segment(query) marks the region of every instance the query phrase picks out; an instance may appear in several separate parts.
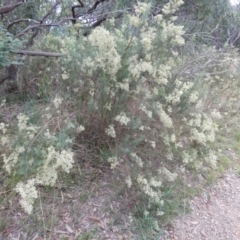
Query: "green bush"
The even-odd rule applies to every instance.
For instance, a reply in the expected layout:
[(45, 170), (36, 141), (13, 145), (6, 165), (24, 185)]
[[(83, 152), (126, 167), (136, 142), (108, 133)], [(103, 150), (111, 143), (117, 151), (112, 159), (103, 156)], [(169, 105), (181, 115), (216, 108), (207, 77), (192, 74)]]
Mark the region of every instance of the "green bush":
[(6, 67), (11, 65), (12, 64), (19, 64), (20, 58), (13, 52), (17, 49), (20, 49), (22, 44), (20, 40), (16, 39), (7, 31), (1, 23), (0, 24), (0, 67)]

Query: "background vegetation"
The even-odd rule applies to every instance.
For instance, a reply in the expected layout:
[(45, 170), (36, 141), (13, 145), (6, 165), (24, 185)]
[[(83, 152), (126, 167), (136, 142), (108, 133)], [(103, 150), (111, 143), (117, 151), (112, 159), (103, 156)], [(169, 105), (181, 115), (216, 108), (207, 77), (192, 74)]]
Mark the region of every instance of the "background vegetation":
[[(103, 240), (109, 230), (118, 227), (117, 234), (125, 235), (129, 231), (138, 239), (148, 239), (161, 236), (163, 227), (176, 215), (187, 210), (186, 200), (198, 192), (200, 188), (233, 165), (236, 159), (226, 157), (226, 151), (232, 139), (234, 148), (238, 155), (238, 135), (232, 135), (238, 122), (239, 98), (239, 35), (238, 6), (232, 6), (228, 0), (208, 1), (184, 1), (179, 0), (161, 1), (73, 1), (64, 0), (60, 1), (14, 1), (3, 1), (0, 5), (1, 20), (0, 25), (0, 147), (2, 214), (7, 216), (0, 227), (3, 236), (10, 239), (15, 233), (10, 227), (12, 222), (21, 227), (22, 240), (40, 236), (50, 239), (75, 235), (75, 239), (90, 239), (100, 235)], [(100, 231), (94, 224), (83, 230), (78, 228), (82, 223), (79, 216), (80, 212), (90, 221), (98, 221), (104, 231)], [(85, 206), (95, 200), (104, 203), (97, 211), (106, 221), (98, 217)], [(68, 230), (60, 234), (53, 229), (64, 227)], [(64, 206), (65, 210), (59, 218), (57, 213)], [(72, 220), (68, 222), (64, 220), (69, 214)], [(106, 203), (110, 208), (103, 209)], [(52, 198), (45, 197), (53, 194)]]

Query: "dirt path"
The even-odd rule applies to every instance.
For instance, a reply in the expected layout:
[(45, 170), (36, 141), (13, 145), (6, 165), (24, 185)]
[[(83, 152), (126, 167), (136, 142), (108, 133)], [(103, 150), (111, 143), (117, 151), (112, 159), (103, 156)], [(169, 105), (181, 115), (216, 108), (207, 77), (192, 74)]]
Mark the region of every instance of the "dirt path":
[(237, 174), (232, 172), (226, 174), (221, 178), (212, 186), (205, 189), (201, 195), (191, 200), (190, 205), (192, 212), (175, 220), (166, 232), (168, 236), (163, 240), (194, 240), (192, 239), (201, 240), (240, 240), (240, 176)]

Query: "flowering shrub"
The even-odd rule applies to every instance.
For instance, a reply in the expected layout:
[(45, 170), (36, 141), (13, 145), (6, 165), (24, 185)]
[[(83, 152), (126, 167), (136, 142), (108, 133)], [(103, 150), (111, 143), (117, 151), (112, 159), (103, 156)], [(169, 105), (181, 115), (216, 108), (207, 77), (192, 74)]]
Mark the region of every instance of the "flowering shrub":
[[(190, 168), (198, 169), (204, 166), (215, 166), (217, 159), (214, 151), (210, 149), (209, 144), (215, 142), (215, 135), (218, 128), (215, 120), (220, 117), (219, 111), (223, 105), (213, 96), (220, 96), (222, 91), (228, 96), (226, 85), (237, 86), (237, 79), (233, 77), (232, 83), (226, 83), (221, 73), (228, 69), (231, 63), (225, 62), (229, 55), (211, 50), (209, 55), (204, 53), (198, 58), (189, 54), (181, 55), (185, 51), (185, 44), (183, 27), (175, 24), (176, 17), (172, 15), (183, 2), (179, 0), (170, 0), (162, 10), (162, 14), (157, 15), (149, 19), (150, 4), (138, 2), (134, 10), (134, 14), (126, 14), (120, 25), (116, 20), (112, 19), (103, 26), (94, 29), (88, 37), (77, 36), (69, 34), (61, 37), (48, 35), (42, 39), (42, 46), (51, 46), (55, 51), (60, 50), (67, 55), (59, 61), (60, 68), (50, 77), (55, 79), (54, 85), (49, 92), (57, 91), (64, 93), (63, 99), (58, 96), (52, 101), (51, 109), (55, 109), (56, 117), (46, 110), (45, 117), (49, 124), (54, 117), (63, 118), (64, 114), (59, 108), (64, 102), (70, 107), (64, 111), (74, 111), (78, 122), (75, 126), (82, 137), (79, 141), (87, 146), (90, 150), (95, 151), (114, 169), (122, 170), (127, 187), (136, 189), (147, 197), (149, 207), (155, 204), (159, 207), (158, 215), (164, 214), (163, 210), (162, 189), (166, 182), (172, 182), (179, 178), (182, 173)], [(20, 114), (18, 118), (17, 138), (11, 142), (7, 126), (2, 122), (0, 126), (3, 136), (1, 140), (8, 150), (3, 156), (6, 170), (10, 173), (14, 171), (21, 175), (21, 168), (28, 172), (29, 178), (25, 178), (25, 183), (19, 183), (16, 188), (22, 197), (22, 206), (30, 214), (33, 201), (37, 196), (35, 185), (39, 184), (52, 186), (56, 183), (58, 168), (68, 172), (73, 163), (73, 153), (69, 150), (71, 142), (67, 134), (62, 137), (58, 131), (48, 128), (52, 124), (42, 125), (30, 124), (29, 119), (26, 115)], [(209, 58), (215, 59), (217, 71), (213, 70), (212, 65), (207, 65)], [(69, 129), (69, 125), (65, 121), (62, 125), (63, 129)]]
[[(183, 2), (178, 0), (171, 0), (163, 9), (163, 14), (155, 16), (149, 22), (148, 17), (150, 9), (150, 4), (139, 2), (136, 6), (134, 15), (126, 15), (121, 26), (117, 28), (117, 23), (112, 19), (106, 25), (94, 29), (88, 38), (79, 37), (76, 41), (71, 37), (66, 37), (59, 41), (62, 45), (61, 50), (68, 55), (62, 62), (63, 80), (63, 86), (66, 84), (68, 93), (74, 94), (73, 102), (81, 109), (87, 109), (85, 114), (87, 121), (83, 119), (79, 122), (90, 129), (94, 128), (95, 134), (101, 133), (101, 141), (110, 137), (113, 141), (107, 140), (110, 146), (107, 160), (113, 169), (119, 166), (124, 166), (127, 187), (136, 187), (148, 197), (149, 204), (161, 202), (161, 189), (165, 181), (174, 181), (178, 176), (179, 170), (184, 171), (186, 167), (200, 168), (204, 164), (216, 165), (216, 158), (213, 151), (208, 150), (208, 143), (214, 142), (217, 126), (211, 116), (201, 110), (200, 100), (202, 92), (197, 86), (197, 74), (189, 77), (183, 73), (179, 74), (176, 70), (185, 64), (185, 60), (179, 56), (179, 49), (185, 44), (183, 27), (174, 24), (176, 18), (171, 16)], [(205, 82), (199, 85), (204, 86)]]
[[(68, 173), (72, 167), (73, 163), (73, 153), (71, 150), (71, 144), (72, 140), (68, 137), (68, 131), (73, 127), (69, 124), (59, 131), (55, 131), (51, 130), (55, 121), (59, 123), (60, 119), (65, 117), (60, 115), (61, 100), (60, 96), (56, 96), (51, 107), (44, 109), (42, 117), (39, 120), (39, 124), (35, 123), (31, 123), (31, 119), (24, 113), (20, 113), (17, 117), (17, 125), (14, 133), (11, 133), (12, 126), (3, 122), (0, 123), (0, 131), (1, 135), (0, 140), (0, 147), (6, 151), (1, 156), (3, 159), (5, 168), (8, 173), (17, 177), (22, 180), (16, 185), (16, 191), (20, 194), (22, 198), (20, 202), (25, 211), (30, 214), (32, 211), (33, 200), (38, 197), (36, 186), (40, 185), (47, 186), (54, 186), (60, 169)], [(48, 122), (43, 125), (44, 121)], [(49, 112), (51, 108), (51, 115)]]

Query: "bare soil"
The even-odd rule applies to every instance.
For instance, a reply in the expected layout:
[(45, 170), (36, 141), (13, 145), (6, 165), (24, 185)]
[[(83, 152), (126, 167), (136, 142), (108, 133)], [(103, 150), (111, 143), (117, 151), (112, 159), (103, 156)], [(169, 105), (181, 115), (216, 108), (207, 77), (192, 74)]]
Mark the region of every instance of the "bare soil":
[(170, 224), (166, 230), (166, 236), (163, 240), (194, 240), (192, 239), (201, 240), (240, 240), (240, 176), (233, 172), (229, 172), (219, 179), (211, 186), (207, 187), (201, 194), (201, 195), (194, 198), (190, 201), (191, 213), (180, 217), (176, 219)]

